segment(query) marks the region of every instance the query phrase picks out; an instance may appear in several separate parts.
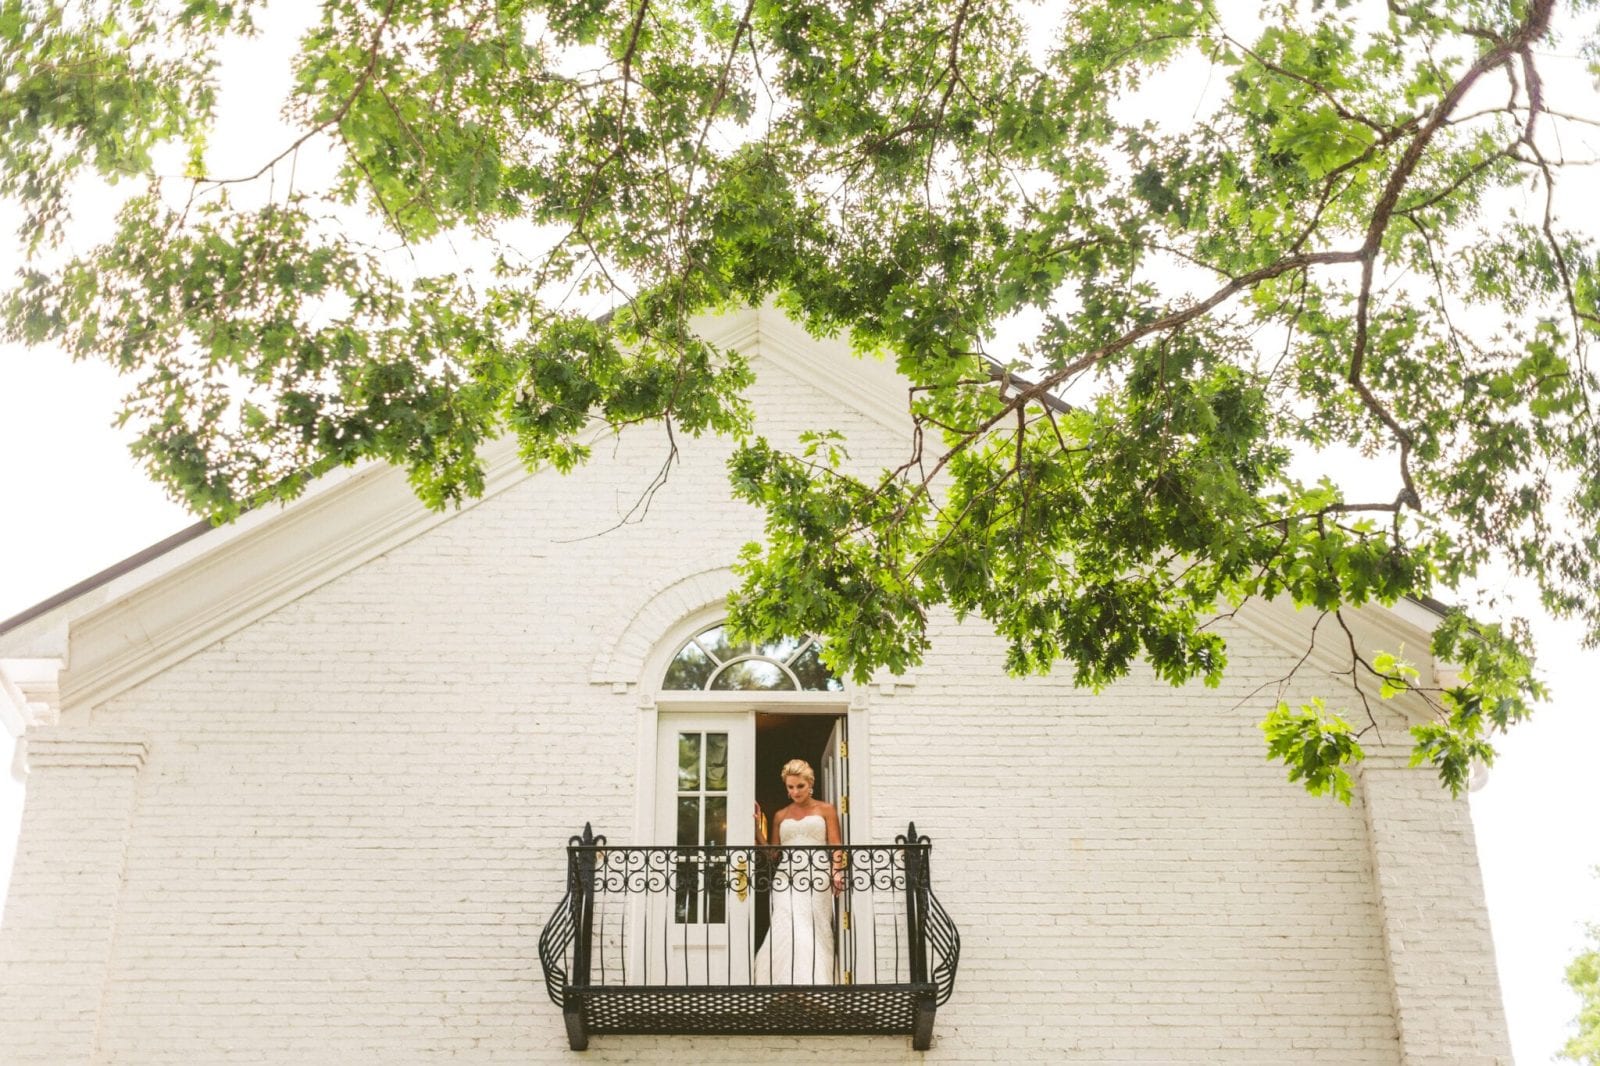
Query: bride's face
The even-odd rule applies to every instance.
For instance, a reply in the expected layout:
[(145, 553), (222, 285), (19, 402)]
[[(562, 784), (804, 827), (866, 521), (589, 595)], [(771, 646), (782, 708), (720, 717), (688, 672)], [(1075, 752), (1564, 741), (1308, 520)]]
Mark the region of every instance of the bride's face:
[(812, 791), (812, 785), (803, 777), (796, 775), (785, 776), (786, 790), (791, 803), (805, 803), (810, 799)]

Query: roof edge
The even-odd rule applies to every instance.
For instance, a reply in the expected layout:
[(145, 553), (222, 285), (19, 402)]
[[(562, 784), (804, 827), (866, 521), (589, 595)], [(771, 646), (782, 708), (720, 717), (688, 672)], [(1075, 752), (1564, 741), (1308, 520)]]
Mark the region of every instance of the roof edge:
[(0, 637), (53, 610), (124, 575), (218, 527), (206, 518), (201, 520), (137, 552), (0, 622)]

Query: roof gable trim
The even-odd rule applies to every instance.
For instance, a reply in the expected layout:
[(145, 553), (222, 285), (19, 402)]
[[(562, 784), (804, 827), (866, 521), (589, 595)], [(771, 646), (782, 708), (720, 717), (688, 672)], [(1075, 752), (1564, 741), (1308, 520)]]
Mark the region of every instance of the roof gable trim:
[[(104, 702), (338, 576), (449, 519), (454, 511), (432, 512), (419, 505), (400, 468), (375, 463), (360, 469), (329, 491), (299, 499), (205, 553), (71, 622), (66, 669), (60, 675), (62, 707), (90, 707)], [(486, 487), (483, 496), (463, 506), (468, 509), (530, 476), (517, 455), (514, 439), (506, 438), (485, 447)]]

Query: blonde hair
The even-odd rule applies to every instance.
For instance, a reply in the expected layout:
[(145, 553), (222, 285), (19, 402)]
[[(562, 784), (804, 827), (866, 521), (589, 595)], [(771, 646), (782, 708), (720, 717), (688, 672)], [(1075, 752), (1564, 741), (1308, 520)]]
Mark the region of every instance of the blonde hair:
[(799, 776), (810, 785), (815, 785), (815, 775), (811, 767), (806, 761), (797, 758), (789, 761), (782, 767), (781, 776), (785, 779), (790, 776)]

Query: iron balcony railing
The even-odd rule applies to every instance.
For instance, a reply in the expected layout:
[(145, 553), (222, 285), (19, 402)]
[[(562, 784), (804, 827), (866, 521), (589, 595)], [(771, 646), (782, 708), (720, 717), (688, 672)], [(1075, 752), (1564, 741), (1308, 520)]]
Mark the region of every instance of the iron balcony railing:
[(540, 938), (540, 954), (550, 998), (562, 1009), (573, 1050), (584, 1050), (592, 1033), (908, 1033), (919, 1051), (930, 1046), (935, 1011), (952, 993), (959, 953), (957, 928), (930, 889), (930, 841), (912, 826), (891, 844), (825, 846), (612, 847), (587, 826), (568, 843), (567, 891)]

